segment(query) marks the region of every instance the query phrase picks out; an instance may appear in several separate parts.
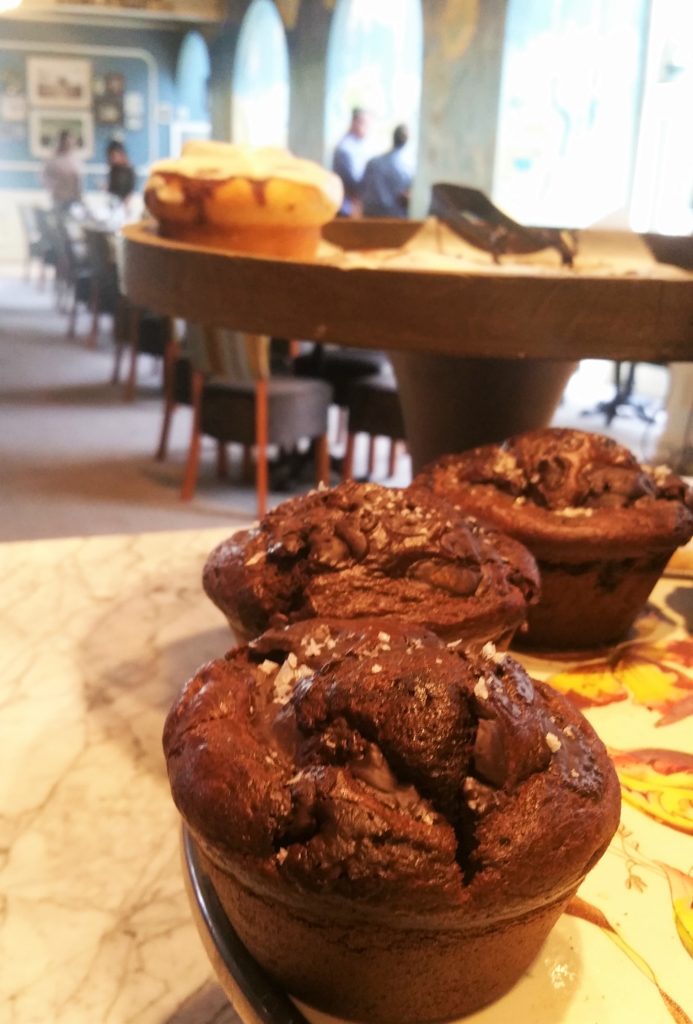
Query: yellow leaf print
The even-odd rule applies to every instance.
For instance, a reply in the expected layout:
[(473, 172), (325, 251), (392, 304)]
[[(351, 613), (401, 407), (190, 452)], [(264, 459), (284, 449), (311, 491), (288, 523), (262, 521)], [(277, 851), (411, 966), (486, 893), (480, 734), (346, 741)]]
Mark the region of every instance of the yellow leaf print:
[(573, 667), (550, 677), (549, 682), (551, 686), (570, 697), (572, 703), (578, 706), (603, 705), (626, 699), (627, 692), (623, 684), (614, 674), (608, 661), (602, 660)]
[(689, 955), (693, 958), (693, 878), (677, 869), (662, 862), (657, 862), (667, 877), (671, 893), (675, 924), (681, 941)]
[(610, 751), (619, 779), (624, 800), (664, 824), (693, 835), (693, 757), (683, 752), (659, 749), (641, 749), (629, 751)]
[(548, 681), (552, 686), (567, 695), (576, 706), (600, 706), (631, 697), (633, 701), (661, 714), (655, 725), (661, 726), (679, 721), (693, 714), (693, 643), (689, 640), (678, 640), (659, 645), (633, 641), (618, 646), (608, 657), (574, 665), (550, 677)]
[[(634, 645), (624, 651), (614, 667), (614, 673), (617, 678), (627, 689), (635, 702), (651, 709), (666, 713), (668, 720), (672, 720), (672, 712), (681, 705), (681, 710), (689, 714), (689, 698), (693, 697), (693, 680), (687, 673), (676, 656), (676, 652), (667, 650), (666, 645), (660, 648)], [(673, 719), (684, 716), (674, 713)]]

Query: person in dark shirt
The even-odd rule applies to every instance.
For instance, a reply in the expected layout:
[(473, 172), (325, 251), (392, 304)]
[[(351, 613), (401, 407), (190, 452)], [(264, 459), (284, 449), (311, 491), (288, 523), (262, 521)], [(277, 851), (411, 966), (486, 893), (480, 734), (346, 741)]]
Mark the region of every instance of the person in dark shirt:
[(107, 187), (108, 193), (125, 204), (135, 189), (135, 172), (130, 162), (125, 146), (117, 140), (112, 140), (108, 145), (106, 153), (109, 169)]
[(386, 153), (368, 161), (361, 185), (361, 197), (364, 216), (402, 218), (406, 218), (408, 214), (409, 195), (412, 179), (412, 173), (404, 158), (404, 149), (408, 141), (408, 131), (405, 125), (398, 125), (393, 132), (393, 148)]
[(366, 137), (368, 130), (368, 114), (361, 108), (357, 107), (352, 110), (352, 117), (349, 129), (336, 147), (333, 157), (332, 169), (341, 178), (344, 188), (344, 200), (338, 215), (348, 217), (358, 215), (360, 211), (361, 183), (365, 167), (369, 157), (369, 150)]

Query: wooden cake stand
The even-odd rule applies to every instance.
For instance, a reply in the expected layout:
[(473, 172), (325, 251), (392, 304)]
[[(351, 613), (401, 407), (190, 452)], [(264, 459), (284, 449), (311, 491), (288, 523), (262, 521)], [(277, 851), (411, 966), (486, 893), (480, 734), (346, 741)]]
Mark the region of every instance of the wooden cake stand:
[[(261, 334), (388, 350), (396, 370), (414, 470), (443, 452), (463, 449), (548, 423), (577, 359), (593, 358), (664, 362), (693, 360), (693, 276), (651, 262), (645, 271), (622, 269), (573, 270), (549, 261), (542, 265), (478, 263), (462, 271), (408, 268), (380, 253), (378, 264), (364, 266), (339, 256), (309, 263), (246, 256), (183, 244), (159, 237), (155, 225), (144, 222), (124, 228), (122, 255), (123, 291), (132, 302), (169, 316)], [(391, 250), (392, 254), (421, 227), (419, 222), (332, 222), (325, 235), (348, 250)]]

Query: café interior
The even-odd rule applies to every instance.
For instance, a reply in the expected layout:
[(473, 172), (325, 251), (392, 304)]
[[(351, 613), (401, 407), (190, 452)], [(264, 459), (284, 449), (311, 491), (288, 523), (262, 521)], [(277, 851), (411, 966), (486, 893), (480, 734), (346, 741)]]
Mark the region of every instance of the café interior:
[[(181, 686), (205, 663), (221, 658), (238, 636), (202, 590), (202, 569), (214, 547), (288, 499), (320, 500), (316, 485), (351, 480), (405, 489), (428, 460), (549, 424), (602, 434), (627, 447), (654, 474), (693, 476), (693, 5), (690, 0), (0, 0), (0, 649), (5, 670), (0, 731), (0, 1019), (17, 1024), (346, 1024), (346, 1019), (291, 998), (256, 965), (220, 910), (171, 799), (161, 740), (164, 720)], [(691, 564), (662, 577), (631, 634), (610, 647), (517, 655), (534, 677), (571, 693), (615, 758), (623, 799), (621, 825), (570, 914), (562, 914), (537, 958), (501, 1000), (464, 1018), (466, 1024), (689, 1022), (691, 933)], [(390, 153), (397, 125), (409, 132), (403, 154), (410, 182), (399, 218), (370, 217), (361, 205), (325, 224), (316, 259), (304, 263), (177, 244), (165, 237), (143, 201), (152, 166), (208, 139), (248, 147), (281, 147), (328, 170), (357, 109), (366, 115), (368, 158)], [(58, 210), (46, 171), (62, 132), (71, 135), (80, 169), (80, 196)], [(109, 191), (114, 141), (134, 182), (125, 199)], [(234, 340), (218, 363), (209, 359), (218, 328)], [(567, 741), (548, 732), (543, 756), (553, 758)], [(478, 701), (496, 684), (478, 682)]]
[[(144, 322), (134, 341), (127, 317), (114, 315), (119, 285), (85, 228), (118, 228), (143, 214), (142, 191), (152, 162), (178, 152), (188, 139), (211, 138), (253, 145), (279, 145), (328, 167), (355, 105), (367, 108), (369, 152), (386, 153), (395, 124), (409, 127), (406, 157), (412, 172), (407, 218), (421, 222), (429, 214), (433, 185), (443, 182), (477, 189), (520, 224), (685, 236), (691, 233), (691, 144), (686, 127), (692, 82), (690, 5), (673, 0), (536, 3), (505, 2), (338, 1), (85, 4), (25, 2), (2, 16), (3, 159), (0, 163), (3, 383), (5, 498), (0, 531), (5, 539), (182, 527), (245, 520), (255, 506), (253, 445), (223, 444), (204, 435), (194, 485), (187, 473), (191, 413), (182, 365), (178, 365), (178, 398), (166, 444), (162, 444), (166, 340), (155, 317)], [(581, 359), (581, 351), (558, 386), (552, 422), (611, 432), (649, 459), (670, 459), (683, 471), (690, 462), (690, 380), (684, 364), (652, 360)], [(332, 479), (339, 479), (349, 445), (356, 477), (406, 483), (411, 475), (406, 433), (391, 361), (384, 347), (355, 348), (345, 335), (339, 350), (316, 354), (314, 338), (273, 341), (274, 374), (310, 373), (319, 361), (333, 391), (328, 428)], [(73, 208), (58, 238), (45, 238), (53, 216), (41, 169), (50, 156), (57, 115), (77, 126), (84, 177), (82, 202)], [(270, 452), (269, 503), (311, 486), (314, 475), (301, 438), (296, 449)], [(122, 141), (137, 178), (126, 209), (106, 193), (108, 142)], [(66, 100), (37, 95), (36, 76), (62, 63), (89, 97)]]

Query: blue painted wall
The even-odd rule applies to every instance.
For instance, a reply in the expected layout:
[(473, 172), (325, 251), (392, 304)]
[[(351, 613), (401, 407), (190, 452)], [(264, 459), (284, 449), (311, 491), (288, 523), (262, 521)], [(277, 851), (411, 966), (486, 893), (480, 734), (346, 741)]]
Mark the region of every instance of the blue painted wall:
[[(26, 94), (26, 62), (28, 57), (83, 57), (92, 61), (92, 76), (120, 73), (124, 76), (126, 93), (139, 93), (144, 100), (140, 127), (130, 131), (126, 126), (98, 125), (94, 119), (94, 155), (85, 161), (87, 188), (101, 189), (104, 179), (105, 147), (112, 137), (122, 138), (142, 179), (148, 163), (169, 151), (170, 119), (176, 112), (175, 72), (179, 49), (186, 30), (185, 25), (165, 30), (143, 26), (135, 30), (96, 25), (72, 25), (65, 23), (1, 19), (0, 24), (0, 93), (8, 80), (22, 80)], [(31, 154), (28, 118), (23, 133), (20, 123), (0, 122), (0, 189), (21, 189), (39, 187), (42, 158)], [(29, 105), (28, 112), (38, 109)]]

